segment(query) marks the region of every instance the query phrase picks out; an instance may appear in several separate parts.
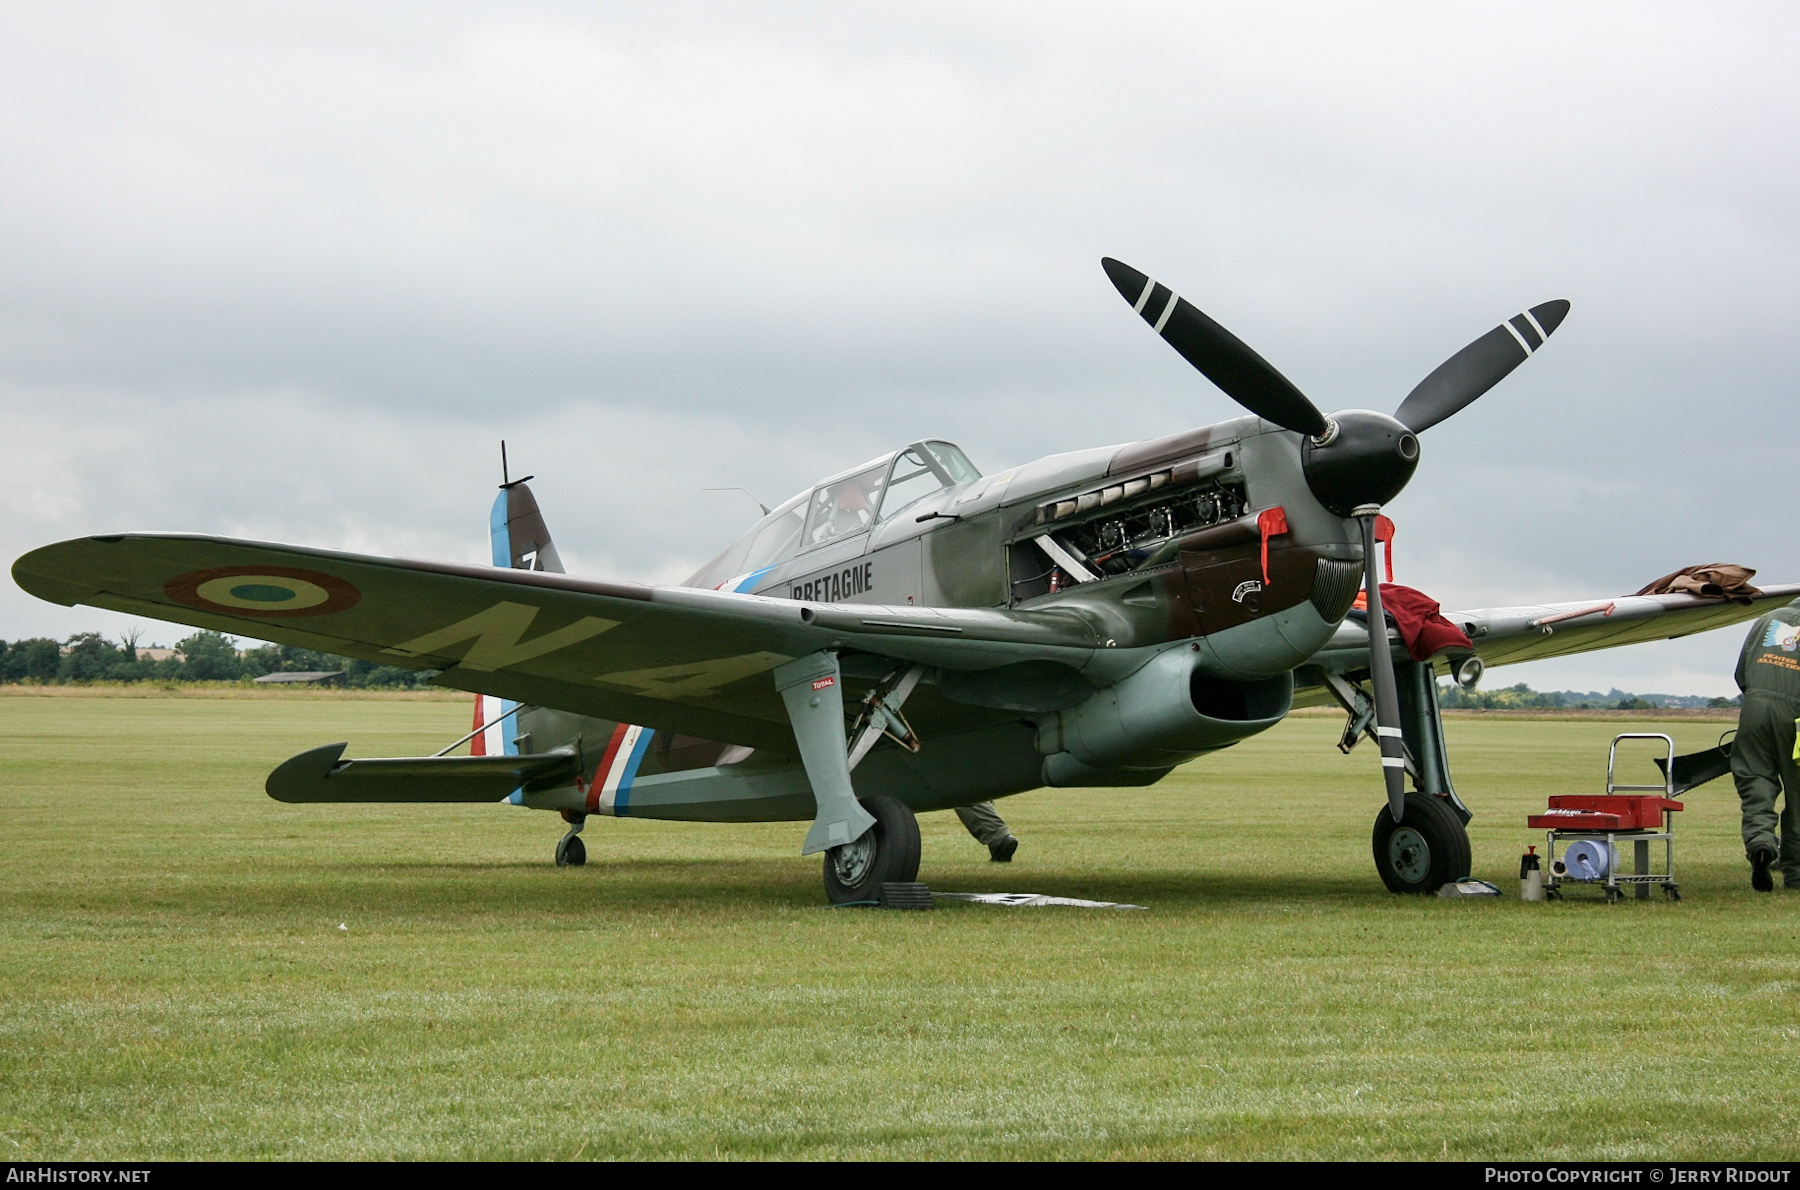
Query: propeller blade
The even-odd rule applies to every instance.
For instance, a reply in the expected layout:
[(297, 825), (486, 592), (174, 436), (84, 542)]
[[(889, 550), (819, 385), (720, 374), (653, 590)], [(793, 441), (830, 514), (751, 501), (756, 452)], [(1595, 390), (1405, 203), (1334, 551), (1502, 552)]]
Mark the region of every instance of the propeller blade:
[(1234, 400), (1254, 414), (1291, 430), (1317, 436), (1327, 431), (1327, 420), (1304, 394), (1241, 340), (1167, 287), (1114, 258), (1103, 258), (1102, 264), (1111, 282), (1133, 309), (1186, 360)]
[(1374, 697), (1377, 735), (1390, 813), (1396, 824), (1404, 817), (1405, 789), (1405, 752), (1402, 736), (1396, 678), (1386, 632), (1386, 623), (1380, 600), (1375, 531), (1376, 511), (1372, 509), (1365, 514), (1358, 510), (1363, 536), (1370, 650), (1370, 668)]
[(1532, 355), (1560, 325), (1570, 310), (1570, 302), (1561, 299), (1536, 306), (1508, 320), (1461, 349), (1420, 382), (1395, 411), (1395, 418), (1417, 433), (1441, 422), (1476, 400)]

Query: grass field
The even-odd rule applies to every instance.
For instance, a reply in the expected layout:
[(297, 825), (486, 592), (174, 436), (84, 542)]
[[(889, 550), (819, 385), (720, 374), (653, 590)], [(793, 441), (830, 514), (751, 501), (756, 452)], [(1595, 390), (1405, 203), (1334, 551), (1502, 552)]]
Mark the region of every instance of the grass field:
[[(1474, 808), (1475, 872), (1508, 890), (1504, 902), (1393, 898), (1381, 890), (1367, 850), (1379, 779), (1369, 748), (1341, 758), (1333, 719), (1301, 718), (1144, 791), (1041, 791), (1001, 804), (1024, 843), (1011, 868), (991, 865), (950, 814), (925, 815), (925, 879), (938, 889), (1043, 892), (1146, 904), (1148, 913), (949, 905), (915, 914), (823, 908), (818, 860), (798, 857), (801, 825), (711, 826), (594, 819), (585, 869), (554, 869), (555, 818), (512, 808), (287, 807), (260, 792), (268, 768), (301, 748), (348, 737), (354, 755), (418, 753), (461, 734), (463, 701), (333, 698), (8, 697), (0, 776), (0, 1151), (13, 1158), (1185, 1157), (1794, 1159), (1799, 1154), (1800, 894), (1751, 894), (1728, 780), (1694, 791), (1677, 829), (1684, 902), (1519, 904), (1515, 867), (1545, 793), (1598, 791), (1614, 721), (1455, 719), (1448, 724), (1459, 791)], [(1725, 723), (1663, 723), (1684, 751), (1712, 744)]]

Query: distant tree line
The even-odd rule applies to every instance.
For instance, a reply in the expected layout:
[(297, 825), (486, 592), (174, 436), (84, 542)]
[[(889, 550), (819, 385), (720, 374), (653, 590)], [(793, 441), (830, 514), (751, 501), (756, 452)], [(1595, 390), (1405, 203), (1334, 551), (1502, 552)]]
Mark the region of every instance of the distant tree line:
[(437, 670), (417, 671), (288, 646), (271, 644), (239, 652), (230, 638), (219, 632), (199, 631), (176, 643), (176, 656), (155, 660), (139, 652), (135, 636), (129, 633), (117, 644), (97, 632), (79, 633), (62, 642), (44, 637), (7, 642), (0, 639), (0, 682), (56, 684), (91, 682), (174, 682), (250, 680), (269, 673), (344, 671), (349, 687), (410, 688), (425, 685)]
[(1537, 692), (1523, 682), (1510, 687), (1492, 690), (1466, 690), (1453, 684), (1440, 690), (1440, 705), (1446, 709), (1513, 710), (1526, 709), (1613, 710), (1649, 710), (1672, 706), (1734, 707), (1740, 704), (1741, 699), (1684, 697), (1657, 695), (1646, 697), (1615, 690), (1603, 695), (1596, 692), (1580, 693), (1568, 691)]

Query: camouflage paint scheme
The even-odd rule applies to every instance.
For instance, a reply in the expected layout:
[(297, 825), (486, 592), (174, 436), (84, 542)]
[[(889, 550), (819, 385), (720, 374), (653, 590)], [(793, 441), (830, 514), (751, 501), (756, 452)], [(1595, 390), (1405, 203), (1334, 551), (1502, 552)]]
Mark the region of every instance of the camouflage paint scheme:
[[(80, 603), (436, 673), (434, 683), (476, 694), (474, 756), (343, 760), (341, 743), (293, 757), (269, 776), (270, 796), (293, 801), (505, 801), (560, 812), (571, 824), (557, 861), (590, 814), (709, 820), (814, 819), (803, 850), (828, 850), (827, 891), (879, 843), (863, 801), (883, 794), (916, 811), (972, 804), (1043, 786), (1147, 786), (1184, 762), (1269, 729), (1295, 705), (1336, 700), (1350, 713), (1342, 747), (1376, 739), (1392, 826), (1408, 816), (1405, 776), (1423, 796), (1418, 823), (1376, 838), (1377, 866), (1419, 863), (1422, 875), (1382, 876), (1395, 891), (1429, 891), (1459, 873), (1426, 866), (1467, 862), (1466, 811), (1452, 788), (1435, 687), (1440, 667), (1471, 680), (1479, 661), (1509, 663), (1703, 631), (1753, 617), (1800, 591), (1776, 585), (1746, 603), (1681, 594), (1449, 613), (1481, 657), (1457, 649), (1418, 662), (1390, 632), (1378, 648), (1350, 608), (1376, 567), (1364, 554), (1383, 533), (1379, 509), (1405, 487), (1420, 459), (1419, 434), (1468, 406), (1541, 348), (1570, 311), (1561, 299), (1521, 311), (1448, 357), (1389, 414), (1353, 409), (1327, 416), (1262, 357), (1167, 286), (1111, 257), (1101, 266), (1136, 316), (1251, 415), (1154, 440), (1056, 455), (984, 477), (952, 443), (919, 441), (815, 484), (771, 511), (683, 586), (653, 587), (567, 576), (527, 484), (505, 481), (490, 518), (493, 568), (410, 561), (198, 536), (133, 534), (75, 539), (28, 553), (12, 569), (22, 588), (53, 603)], [(838, 718), (862, 702), (854, 740), (842, 739)]]
[[(511, 484), (496, 526), (509, 545), (507, 569), (397, 560), (198, 536), (131, 534), (70, 540), (19, 558), (13, 576), (32, 594), (392, 664), (442, 670), (434, 682), (527, 705), (510, 736), (516, 756), (361, 761), (368, 783), (330, 787), (342, 744), (294, 759), (319, 788), (305, 800), (499, 800), (559, 811), (721, 821), (813, 818), (813, 798), (771, 670), (784, 661), (825, 649), (839, 654), (848, 706), (897, 669), (917, 663), (926, 675), (903, 709), (924, 746), (916, 754), (884, 742), (854, 772), (858, 796), (886, 793), (921, 811), (964, 805), (1044, 786), (1150, 785), (1176, 765), (1270, 728), (1297, 702), (1322, 703), (1321, 675), (1366, 676), (1367, 629), (1345, 618), (1361, 582), (1362, 549), (1355, 522), (1328, 512), (1311, 494), (1301, 470), (1301, 435), (1244, 417), (1161, 439), (1049, 457), (990, 476), (950, 474), (914, 500), (743, 571), (760, 538), (835, 484), (874, 472), (883, 492), (911, 459), (948, 444), (919, 444), (824, 480), (773, 511), (681, 587), (650, 587), (565, 576), (529, 488)], [(1491, 661), (1506, 663), (1687, 634), (1753, 617), (1800, 591), (1783, 585), (1749, 606), (1685, 596), (1626, 597), (1546, 634), (1531, 622), (1586, 603), (1449, 613)], [(1035, 540), (1045, 535), (1092, 566), (1093, 579), (1076, 582)], [(1281, 507), (1287, 531), (1268, 536), (1266, 582), (1259, 512)], [(624, 794), (604, 788), (609, 771), (630, 762)], [(632, 724), (637, 755), (622, 758), (616, 746)], [(1120, 541), (1114, 558), (1093, 544)], [(1396, 663), (1412, 663), (1395, 640)]]

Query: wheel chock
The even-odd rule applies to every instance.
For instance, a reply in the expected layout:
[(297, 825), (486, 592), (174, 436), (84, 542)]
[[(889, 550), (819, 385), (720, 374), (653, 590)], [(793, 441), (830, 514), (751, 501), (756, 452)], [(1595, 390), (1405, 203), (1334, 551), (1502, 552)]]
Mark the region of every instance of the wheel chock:
[(934, 908), (934, 899), (927, 885), (919, 882), (885, 882), (880, 885), (879, 906), (884, 909), (929, 910)]

